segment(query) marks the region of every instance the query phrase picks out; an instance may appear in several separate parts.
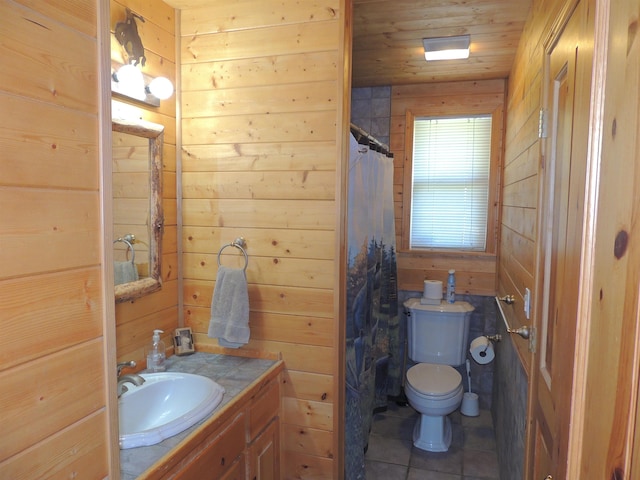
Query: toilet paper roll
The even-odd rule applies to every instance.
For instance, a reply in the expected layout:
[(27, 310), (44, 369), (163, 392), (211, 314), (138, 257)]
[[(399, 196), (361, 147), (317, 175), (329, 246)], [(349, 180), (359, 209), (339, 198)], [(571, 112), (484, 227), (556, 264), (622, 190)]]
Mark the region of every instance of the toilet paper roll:
[(424, 280), (424, 284), (423, 297), (426, 299), (441, 300), (443, 296), (443, 286), (442, 281), (434, 280)]
[(479, 364), (487, 364), (494, 360), (495, 355), (494, 348), (492, 342), (485, 336), (481, 336), (474, 339), (471, 343), (470, 348), (470, 352), (473, 359)]

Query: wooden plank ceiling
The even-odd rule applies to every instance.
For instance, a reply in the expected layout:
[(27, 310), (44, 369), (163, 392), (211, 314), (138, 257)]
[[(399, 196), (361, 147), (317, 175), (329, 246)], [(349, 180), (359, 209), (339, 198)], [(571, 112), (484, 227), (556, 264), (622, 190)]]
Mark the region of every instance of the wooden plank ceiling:
[[(352, 83), (354, 87), (412, 84), (417, 83), (506, 78), (510, 70), (521, 33), (531, 5), (531, 0), (353, 0), (353, 62)], [(471, 35), (470, 58), (465, 60), (452, 60), (427, 63), (424, 58), (422, 38), (452, 36), (466, 34)]]

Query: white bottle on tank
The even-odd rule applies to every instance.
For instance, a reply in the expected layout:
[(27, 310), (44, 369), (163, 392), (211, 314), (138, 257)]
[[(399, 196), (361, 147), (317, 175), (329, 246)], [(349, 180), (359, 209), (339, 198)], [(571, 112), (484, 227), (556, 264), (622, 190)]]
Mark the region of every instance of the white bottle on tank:
[(455, 270), (451, 269), (448, 273), (447, 288), (446, 299), (448, 303), (455, 303), (455, 289), (456, 285), (455, 274)]

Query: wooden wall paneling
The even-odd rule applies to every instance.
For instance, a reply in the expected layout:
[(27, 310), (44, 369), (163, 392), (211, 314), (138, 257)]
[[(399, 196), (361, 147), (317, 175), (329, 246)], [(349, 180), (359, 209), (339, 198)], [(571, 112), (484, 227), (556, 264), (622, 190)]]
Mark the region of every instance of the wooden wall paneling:
[[(282, 313), (288, 315), (301, 315), (306, 317), (311, 314), (315, 317), (324, 318), (332, 318), (331, 308), (325, 303), (333, 300), (332, 292), (320, 289), (291, 287), (281, 287), (268, 285), (256, 286), (249, 284), (249, 299), (252, 311), (261, 311), (273, 313)], [(212, 283), (187, 280), (184, 287), (185, 296), (189, 298), (190, 303), (200, 301), (206, 305), (200, 306), (189, 305), (185, 310), (185, 321), (191, 326), (196, 326), (206, 331), (210, 320), (210, 304), (214, 288)], [(304, 295), (303, 299), (298, 297)]]
[(279, 143), (184, 145), (182, 159), (183, 173), (192, 172), (212, 172), (283, 171), (292, 170), (335, 171), (335, 164), (332, 156), (334, 145), (330, 140), (325, 142), (303, 142), (292, 144)]
[[(317, 336), (315, 332), (311, 332), (306, 328), (298, 327), (303, 331), (295, 335), (287, 335), (279, 334), (272, 338), (267, 334), (275, 330), (281, 330), (280, 323), (274, 324), (269, 324), (269, 327), (265, 327), (263, 322), (259, 320), (254, 321), (254, 317), (262, 318), (265, 315), (279, 315), (268, 312), (255, 312), (252, 309), (251, 330), (252, 340), (262, 340), (274, 338), (277, 342), (291, 342), (293, 338), (306, 340), (307, 344), (314, 345), (316, 340), (321, 346), (324, 336), (322, 333)], [(189, 306), (184, 313), (186, 326), (190, 326), (195, 331), (207, 332), (210, 321), (210, 307), (201, 307)], [(317, 323), (324, 325), (328, 319), (321, 317), (310, 317), (302, 318), (297, 316), (295, 310), (291, 313), (284, 314), (292, 317), (286, 322), (282, 321), (285, 325), (292, 322), (296, 324), (306, 321), (314, 325)], [(251, 304), (256, 303), (250, 298)], [(284, 316), (276, 318), (288, 318)], [(209, 290), (213, 291), (213, 287)]]
[(177, 280), (178, 270), (178, 255), (176, 251), (171, 253), (163, 254), (162, 257), (163, 266), (162, 277), (163, 284), (168, 281)]
[[(34, 101), (25, 97), (18, 97), (5, 93), (0, 86), (0, 110), (4, 113), (0, 117), (0, 142), (4, 154), (0, 158), (0, 166), (3, 172), (0, 185), (23, 185), (69, 189), (98, 190), (98, 167), (95, 161), (98, 153), (98, 146), (92, 143), (97, 127), (96, 118), (89, 115), (48, 103)], [(41, 114), (34, 118), (33, 113), (37, 109)], [(0, 84), (4, 76), (0, 74)]]
[[(330, 288), (334, 273), (334, 266), (332, 260), (315, 259), (252, 257), (250, 261), (252, 269), (247, 271), (247, 281), (251, 283), (316, 288), (325, 289)], [(190, 278), (196, 280), (204, 280), (215, 281), (218, 269), (217, 264), (217, 253), (210, 254), (184, 254), (184, 273)], [(220, 258), (220, 264), (235, 268), (243, 268), (245, 263), (244, 258), (236, 256), (232, 259), (223, 254)]]
[[(182, 65), (193, 63), (260, 57), (267, 57), (284, 55), (305, 54), (315, 52), (336, 50), (338, 46), (337, 41), (339, 37), (338, 22), (332, 21), (308, 22), (275, 27), (257, 28), (203, 35), (183, 36), (180, 53)], [(270, 32), (270, 42), (264, 42), (264, 35), (268, 28)], [(296, 41), (292, 42), (293, 37)]]
[(276, 200), (220, 199), (194, 199), (184, 198), (183, 203), (183, 209), (182, 214), (184, 223), (196, 226), (210, 226), (214, 225), (240, 228), (245, 225), (251, 228), (279, 228), (288, 227), (298, 230), (308, 229), (330, 231), (335, 218), (333, 201), (323, 200), (314, 201)]
[[(175, 33), (175, 21), (176, 13), (174, 7), (170, 6), (167, 2), (155, 0), (116, 0), (117, 5), (111, 7), (119, 10), (121, 5), (129, 8), (133, 11), (142, 14), (145, 19), (145, 23), (150, 23), (172, 34)], [(174, 58), (169, 55), (175, 55), (175, 44), (171, 46), (173, 50), (170, 54), (167, 49), (168, 58)]]
[[(332, 477), (336, 458), (331, 446), (335, 439), (333, 376), (336, 370), (333, 340), (337, 334), (334, 301), (336, 249), (336, 148), (337, 108), (344, 92), (339, 84), (339, 32), (343, 14), (336, 0), (323, 4), (241, 1), (243, 7), (186, 0), (172, 0), (172, 5), (181, 7), (182, 131), (182, 199), (185, 324), (193, 329), (197, 346), (217, 343), (207, 336), (219, 248), (241, 235), (247, 241), (251, 339), (245, 349), (280, 352), (287, 368), (282, 429), (305, 430), (312, 445), (327, 444), (327, 448), (308, 450), (308, 465), (318, 465), (320, 476)], [(293, 447), (283, 443), (283, 478), (289, 478), (299, 467), (287, 460)], [(225, 251), (220, 260), (224, 266), (242, 267), (245, 261), (235, 251)], [(308, 418), (303, 411), (308, 407), (317, 412)], [(311, 385), (310, 379), (320, 379), (319, 385)]]
[[(119, 326), (117, 330), (116, 342), (118, 346), (119, 361), (123, 361), (134, 360), (138, 363), (146, 361), (145, 348), (151, 341), (151, 337), (153, 329), (159, 329), (164, 331), (160, 338), (164, 341), (169, 355), (173, 350), (173, 333), (177, 316), (177, 307), (173, 306), (172, 307), (133, 319), (133, 320)], [(152, 327), (150, 331), (150, 324)]]
[(282, 172), (272, 171), (244, 172), (240, 177), (236, 172), (205, 172), (183, 173), (182, 177), (184, 182), (183, 193), (191, 198), (250, 198), (303, 200), (307, 198), (319, 198), (328, 200), (334, 198), (334, 193), (328, 186), (335, 176), (335, 171), (315, 171), (305, 170), (301, 171)]
[(72, 29), (83, 33), (91, 37), (96, 37), (97, 33), (97, 10), (94, 4), (86, 2), (85, 0), (67, 0), (55, 2), (42, 2), (38, 0), (16, 0), (16, 3), (20, 4), (30, 9), (38, 12), (44, 16), (55, 20), (67, 26)]
[[(333, 458), (335, 454), (332, 449), (332, 433), (328, 431), (290, 424), (283, 423), (283, 427), (282, 446), (284, 449), (285, 458), (289, 452), (309, 455), (326, 458)], [(291, 470), (290, 467), (296, 467), (289, 464), (285, 461), (285, 469), (287, 476)], [(306, 474), (301, 478), (307, 478)], [(325, 471), (322, 475), (326, 475)]]
[(309, 82), (330, 81), (335, 80), (337, 73), (337, 57), (335, 52), (329, 51), (320, 51), (316, 52), (307, 52), (300, 54), (223, 60), (201, 63), (182, 63), (182, 86), (185, 91), (191, 91), (204, 90), (212, 88), (218, 89), (248, 87), (255, 87), (258, 79), (263, 81), (257, 85), (264, 84), (276, 85), (283, 84), (293, 84)]
[(283, 401), (283, 421), (289, 424), (298, 425), (329, 431), (333, 429), (333, 405), (327, 403), (304, 400), (289, 397), (285, 397)]
[[(3, 413), (3, 435), (0, 439), (0, 477), (9, 478), (3, 472), (7, 459), (40, 442), (86, 417), (104, 408), (106, 395), (104, 377), (95, 373), (102, 371), (103, 357), (103, 348), (101, 336), (96, 339), (50, 354), (21, 365), (0, 372), (0, 381), (3, 386), (0, 396), (0, 407)], [(104, 423), (95, 433), (98, 437), (106, 438)], [(25, 429), (26, 424), (38, 427)]]
[[(163, 156), (162, 160), (163, 168), (163, 174), (166, 172), (171, 172), (175, 173), (177, 171), (176, 168), (176, 145), (165, 142), (163, 144)], [(169, 185), (164, 186), (165, 189), (171, 187), (170, 183)]]
[(178, 215), (177, 202), (175, 198), (171, 198), (163, 197), (162, 203), (163, 213), (164, 214), (165, 228), (168, 226), (171, 227), (176, 227)]
[(3, 267), (2, 274), (4, 278), (70, 268), (76, 268), (99, 264), (100, 226), (99, 210), (100, 204), (95, 191), (51, 190), (45, 193), (37, 189), (25, 189), (14, 187), (0, 187), (0, 202), (3, 206), (0, 216), (1, 229), (0, 234), (4, 235), (3, 244)]
[[(294, 25), (312, 21), (317, 22), (331, 20), (335, 18), (339, 9), (339, 0), (330, 0), (317, 4), (301, 3), (296, 0), (287, 0), (280, 2), (278, 9), (274, 9), (268, 2), (256, 3), (252, 0), (243, 0), (230, 4), (212, 7), (206, 1), (178, 0), (170, 0), (178, 8), (184, 8), (181, 20), (181, 32), (183, 36), (249, 29), (257, 26), (264, 27), (283, 25)], [(183, 3), (182, 7), (177, 6)]]
[[(7, 332), (24, 332), (17, 335), (8, 334), (0, 337), (0, 372), (38, 358), (99, 337), (102, 332), (102, 312), (100, 306), (100, 270), (95, 266), (87, 269), (77, 269), (41, 275), (16, 278), (0, 282), (0, 314), (3, 329)], [(38, 334), (23, 334), (30, 331)]]
[(160, 311), (176, 307), (175, 298), (177, 298), (178, 281), (163, 282), (164, 295), (159, 295), (151, 294), (131, 302), (122, 303), (116, 304), (116, 324), (118, 328), (122, 325), (146, 314), (156, 309)]
[(288, 397), (333, 403), (335, 400), (333, 379), (330, 375), (318, 374), (309, 372), (295, 371), (289, 370), (283, 376), (283, 396)]
[[(248, 254), (257, 256), (317, 259), (333, 259), (335, 248), (331, 241), (333, 236), (332, 231), (276, 228), (264, 229), (256, 228), (224, 227), (186, 226), (182, 229), (183, 243), (183, 249), (185, 253), (193, 253), (210, 251), (216, 254), (223, 246), (239, 236), (243, 236), (248, 239), (246, 247)], [(222, 254), (226, 254), (226, 249)]]
[(251, 328), (252, 336), (259, 340), (271, 339), (275, 341), (289, 343), (328, 346), (333, 346), (333, 323), (331, 319), (311, 316), (303, 317), (266, 312), (254, 312), (252, 317)]
[(333, 114), (329, 111), (313, 111), (302, 114), (292, 112), (255, 114), (241, 116), (197, 118), (183, 118), (183, 142), (191, 144), (205, 144), (209, 142), (222, 143), (229, 143), (278, 142), (327, 141), (335, 137), (335, 130)]
[(30, 480), (36, 478), (109, 478), (109, 470), (104, 453), (107, 449), (105, 441), (107, 435), (101, 434), (107, 421), (105, 411), (100, 411), (86, 417), (75, 424), (70, 428), (63, 429), (28, 449), (12, 457), (8, 461), (0, 463), (0, 475), (4, 478), (15, 480)]
[(332, 110), (332, 102), (336, 101), (336, 90), (335, 81), (328, 80), (319, 82), (307, 82), (303, 84), (295, 85), (286, 84), (276, 85), (254, 86), (250, 89), (244, 87), (228, 88), (217, 90), (206, 90), (186, 91), (182, 96), (182, 101), (184, 108), (189, 108), (190, 118), (201, 118), (211, 117), (214, 111), (216, 117), (228, 115), (230, 116), (260, 113), (284, 113), (312, 111)]
[[(92, 36), (87, 36), (85, 32), (75, 30), (64, 24), (30, 9), (26, 9), (9, 2), (3, 2), (0, 6), (0, 18), (2, 18), (3, 56), (3, 72), (0, 76), (0, 90), (95, 114), (96, 110), (95, 85), (95, 74), (97, 67), (95, 51), (95, 11), (89, 6), (80, 8), (88, 14), (88, 19), (93, 18), (93, 26), (88, 22), (73, 22), (86, 30), (92, 31)], [(43, 10), (61, 16), (64, 20), (72, 18), (54, 7)]]
[[(174, 41), (175, 35), (174, 13), (173, 9), (161, 6), (164, 2), (158, 1), (134, 2), (138, 5), (128, 0), (111, 0), (110, 19), (111, 31), (115, 31), (115, 24), (126, 20), (126, 7), (135, 13), (140, 15), (144, 18), (144, 22), (136, 18), (136, 26), (146, 54), (151, 52), (166, 60), (175, 64), (176, 50)], [(162, 10), (162, 14), (148, 16), (158, 9)], [(146, 73), (150, 67), (145, 63), (142, 70)], [(161, 25), (156, 22), (161, 22)]]
[(177, 225), (170, 225), (164, 227), (164, 231), (162, 245), (162, 252), (165, 252), (167, 254), (177, 254), (177, 237), (178, 233)]

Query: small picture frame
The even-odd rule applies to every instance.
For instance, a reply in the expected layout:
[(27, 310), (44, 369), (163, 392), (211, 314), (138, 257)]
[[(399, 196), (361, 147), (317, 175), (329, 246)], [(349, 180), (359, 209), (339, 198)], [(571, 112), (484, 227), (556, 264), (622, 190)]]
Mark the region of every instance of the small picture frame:
[(190, 327), (186, 327), (182, 328), (176, 328), (175, 331), (174, 338), (175, 354), (179, 356), (189, 355), (195, 352), (192, 331)]

